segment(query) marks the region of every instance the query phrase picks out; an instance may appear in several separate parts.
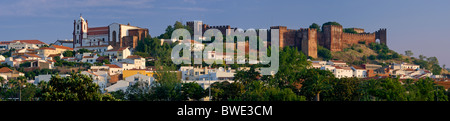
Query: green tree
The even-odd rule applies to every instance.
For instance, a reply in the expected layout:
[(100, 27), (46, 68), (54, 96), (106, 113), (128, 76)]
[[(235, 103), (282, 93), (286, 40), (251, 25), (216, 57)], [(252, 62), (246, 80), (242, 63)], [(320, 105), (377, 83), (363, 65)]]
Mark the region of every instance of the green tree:
[(329, 85), (331, 86), (331, 89), (325, 92), (324, 91), (323, 98), (324, 96), (323, 100), (328, 101), (358, 101), (360, 97), (359, 98), (360, 93), (359, 93), (361, 81), (357, 78), (343, 78), (339, 79), (335, 78), (334, 80), (330, 81)]
[(190, 82), (192, 83), (183, 83), (182, 89), (182, 93), (184, 100), (192, 99), (196, 100), (200, 100), (202, 98), (206, 96), (205, 91), (199, 84), (195, 82)]
[(316, 29), (319, 33), (321, 31), (320, 27), (321, 29), (320, 25), (319, 25), (315, 23), (313, 23), (313, 24), (309, 26), (309, 28), (314, 29)]
[(407, 50), (406, 52), (405, 50), (405, 55), (410, 57), (413, 56), (413, 52), (411, 50)]
[(68, 77), (61, 77), (57, 75), (53, 76), (49, 82), (42, 82), (43, 84), (41, 85), (42, 91), (40, 95), (40, 100), (47, 101), (118, 101), (110, 95), (106, 94), (102, 94), (98, 85), (93, 82), (92, 78), (86, 75), (83, 75), (79, 73), (73, 73)]
[(84, 48), (80, 49), (76, 52), (81, 54), (85, 53), (89, 53), (93, 52), (87, 49)]
[(324, 92), (331, 90), (332, 88), (330, 84), (329, 85), (330, 81), (334, 79), (334, 75), (330, 72), (325, 70), (312, 69), (308, 69), (305, 73), (304, 72), (301, 79), (303, 79), (301, 91), (300, 92), (309, 100), (321, 101), (320, 100), (320, 95), (323, 91)]
[(332, 25), (343, 26), (337, 22), (327, 22), (323, 24), (322, 27), (328, 25)]
[(295, 84), (299, 82), (301, 73), (305, 71), (306, 68), (310, 66), (310, 62), (307, 61), (307, 57), (302, 53), (297, 50), (297, 48), (293, 47), (285, 47), (281, 52), (280, 50), (279, 63), (279, 69), (274, 78), (270, 80), (271, 85), (277, 86), (280, 88), (284, 88), (288, 87), (294, 90), (295, 89)]
[(75, 56), (75, 52), (73, 51), (64, 51), (63, 54), (64, 57), (74, 57)]
[(331, 60), (332, 59), (332, 55), (330, 50), (321, 46), (318, 46), (317, 50), (318, 52), (318, 56), (323, 58), (325, 60)]
[(359, 33), (357, 32), (352, 28), (347, 28), (343, 29), (344, 34), (345, 33), (349, 33), (355, 34)]

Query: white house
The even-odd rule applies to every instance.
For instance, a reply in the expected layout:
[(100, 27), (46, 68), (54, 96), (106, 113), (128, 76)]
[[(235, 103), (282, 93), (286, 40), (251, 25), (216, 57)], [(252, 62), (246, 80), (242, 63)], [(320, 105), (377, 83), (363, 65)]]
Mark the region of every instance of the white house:
[(133, 64), (134, 67), (131, 68), (138, 69), (145, 69), (146, 67), (146, 63), (145, 58), (141, 57), (137, 55), (131, 55), (129, 56), (125, 59), (122, 60), (122, 62)]
[(57, 41), (52, 44), (54, 45), (58, 45), (68, 47), (73, 48), (73, 40), (57, 40)]
[(336, 78), (348, 78), (353, 77), (353, 70), (349, 67), (342, 67), (336, 66), (334, 70), (332, 71)]
[(351, 68), (353, 71), (353, 77), (362, 78), (366, 78), (367, 76), (367, 70), (361, 67), (357, 66), (352, 66)]
[(331, 71), (335, 69), (337, 67), (330, 65), (325, 65), (323, 66), (319, 69), (324, 70)]
[(101, 53), (99, 54), (106, 55), (103, 53), (107, 51), (112, 49), (114, 48), (110, 45), (100, 45), (98, 46), (86, 46), (78, 47), (74, 48), (74, 51), (77, 51), (81, 49), (86, 49), (91, 51)]
[(126, 89), (130, 86), (130, 82), (122, 80), (121, 80), (116, 83), (104, 89), (108, 91), (106, 92), (111, 92), (120, 91), (118, 90), (126, 91)]
[(339, 61), (331, 60), (327, 62), (327, 65), (330, 65), (342, 67), (348, 67), (347, 63), (342, 61)]
[(0, 44), (0, 50), (4, 50), (9, 49), (9, 43), (10, 45), (11, 41), (1, 41)]
[(113, 64), (104, 64), (104, 65), (109, 67), (108, 70), (109, 70), (109, 74), (111, 75), (122, 74), (122, 73), (124, 69), (121, 67), (117, 65)]
[(8, 49), (38, 49), (43, 46), (48, 44), (38, 40), (14, 40), (12, 41), (11, 42), (8, 47), (10, 48)]
[(107, 85), (107, 79), (104, 77), (100, 75), (96, 74), (92, 72), (86, 71), (82, 71), (81, 74), (90, 76), (93, 80), (94, 83), (98, 84), (101, 90), (103, 91), (103, 89), (105, 89)]
[(130, 85), (133, 85), (138, 82), (144, 82), (150, 86), (155, 80), (152, 76), (148, 76), (141, 74), (136, 74), (125, 78), (125, 81), (130, 82)]

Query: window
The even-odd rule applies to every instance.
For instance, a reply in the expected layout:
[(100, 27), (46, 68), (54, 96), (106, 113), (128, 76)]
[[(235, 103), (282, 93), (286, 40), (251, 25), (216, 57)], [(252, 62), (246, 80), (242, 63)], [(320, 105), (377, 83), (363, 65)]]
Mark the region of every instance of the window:
[(81, 29), (80, 28), (79, 24), (78, 26), (77, 24), (77, 30)]
[(113, 41), (114, 42), (116, 42), (116, 31), (113, 31), (112, 35)]

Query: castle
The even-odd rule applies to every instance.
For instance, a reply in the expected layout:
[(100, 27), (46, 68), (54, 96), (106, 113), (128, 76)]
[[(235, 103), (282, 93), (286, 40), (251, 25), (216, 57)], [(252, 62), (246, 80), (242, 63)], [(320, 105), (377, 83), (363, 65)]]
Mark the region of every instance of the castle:
[[(358, 33), (347, 33), (343, 32), (343, 27), (338, 25), (324, 25), (322, 31), (318, 31), (315, 29), (307, 28), (303, 28), (295, 30), (293, 29), (289, 29), (285, 26), (273, 26), (269, 29), (279, 29), (279, 38), (280, 48), (289, 46), (298, 48), (300, 52), (301, 51), (306, 55), (314, 58), (318, 57), (317, 51), (318, 45), (322, 46), (328, 49), (333, 52), (342, 51), (346, 45), (357, 44), (360, 42), (363, 42), (367, 44), (376, 42), (377, 38), (381, 44), (387, 44), (387, 36), (386, 29), (380, 29), (377, 31), (372, 33), (368, 33), (364, 32), (364, 29), (356, 28), (350, 28)], [(236, 28), (232, 28), (228, 25), (220, 26), (210, 26), (200, 21), (190, 21), (185, 24), (194, 31), (199, 31), (199, 27), (202, 28), (202, 33), (209, 29), (217, 29), (224, 34), (230, 31), (236, 30)], [(194, 30), (196, 27), (198, 30)]]
[(91, 27), (93, 28), (88, 27), (88, 21), (81, 16), (78, 20), (74, 20), (73, 41), (73, 48), (79, 48), (97, 46), (106, 46), (110, 45), (115, 48), (126, 47), (135, 48), (138, 41), (143, 39), (148, 36), (149, 36), (149, 32), (147, 28), (142, 28), (130, 25), (130, 24), (126, 25), (115, 23), (109, 25), (104, 27)]

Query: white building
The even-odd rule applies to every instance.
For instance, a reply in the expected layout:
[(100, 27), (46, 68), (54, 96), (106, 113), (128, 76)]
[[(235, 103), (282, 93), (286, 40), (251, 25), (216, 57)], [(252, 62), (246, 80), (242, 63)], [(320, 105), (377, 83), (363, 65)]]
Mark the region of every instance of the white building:
[(353, 77), (362, 78), (366, 78), (367, 76), (367, 70), (361, 67), (357, 66), (352, 66), (351, 68), (353, 71)]
[(10, 48), (8, 49), (17, 49), (15, 50), (22, 49), (38, 49), (43, 46), (48, 44), (38, 40), (15, 40), (11, 41), (11, 42), (8, 47)]
[(332, 71), (336, 78), (348, 78), (353, 77), (353, 70), (349, 67), (342, 67), (336, 66), (334, 70)]
[(52, 44), (54, 45), (58, 45), (68, 47), (73, 48), (73, 40), (57, 40), (57, 41)]
[(101, 90), (104, 91), (105, 87), (106, 89), (107, 83), (108, 83), (107, 78), (104, 77), (104, 76), (96, 74), (92, 72), (86, 71), (82, 71), (81, 74), (90, 76), (93, 80), (94, 83), (98, 84)]
[(108, 91), (106, 92), (111, 92), (120, 91), (118, 90), (126, 91), (126, 89), (130, 86), (130, 82), (122, 80), (119, 80), (118, 82), (104, 89)]
[(327, 63), (327, 65), (330, 65), (342, 67), (348, 67), (347, 63), (342, 61), (329, 60)]
[(95, 52), (102, 54), (100, 55), (105, 55), (107, 54), (103, 53), (107, 51), (112, 49), (114, 48), (110, 45), (102, 45), (98, 46), (88, 46), (78, 47), (74, 48), (74, 51), (77, 51), (81, 49), (85, 49)]
[(141, 74), (136, 74), (125, 78), (125, 81), (130, 82), (130, 85), (133, 85), (138, 82), (142, 82), (149, 85), (147, 86), (150, 86), (155, 80), (152, 76), (148, 76)]
[(182, 80), (189, 81), (193, 81), (198, 80), (196, 81), (207, 80), (233, 80), (234, 76), (236, 72), (230, 68), (226, 69), (222, 68), (223, 67), (217, 68), (206, 68), (208, 67), (202, 68), (195, 68), (188, 66), (186, 67), (181, 67), (180, 70), (182, 74)]
[(11, 41), (1, 41), (0, 44), (0, 50), (5, 50), (9, 49), (9, 43), (10, 45)]
[[(81, 16), (78, 20), (74, 20), (74, 28), (73, 35), (74, 47), (72, 48), (87, 46), (96, 46), (111, 45), (115, 47), (119, 47), (119, 43), (121, 48), (125, 38), (128, 37), (134, 38), (137, 40), (141, 40), (147, 36), (148, 30), (149, 29), (147, 29), (129, 25), (131, 24), (125, 25), (123, 24), (113, 23), (107, 26), (99, 27), (89, 27), (88, 25), (88, 21), (86, 20)], [(135, 33), (134, 34), (142, 32), (144, 33), (137, 35), (131, 35), (131, 33)], [(128, 46), (137, 46), (135, 45), (125, 45)]]

